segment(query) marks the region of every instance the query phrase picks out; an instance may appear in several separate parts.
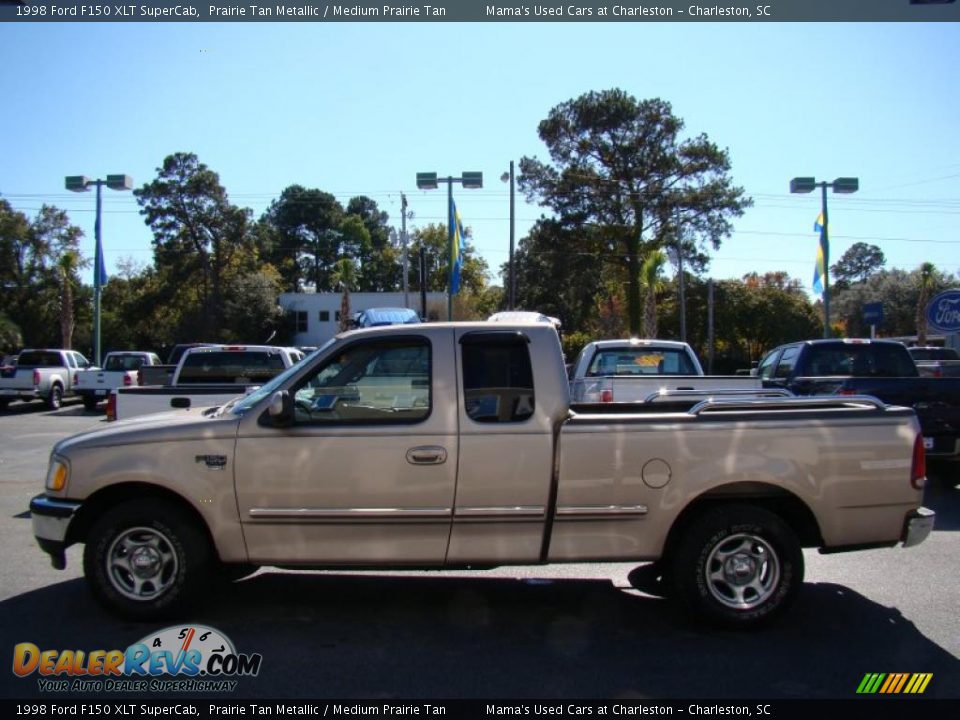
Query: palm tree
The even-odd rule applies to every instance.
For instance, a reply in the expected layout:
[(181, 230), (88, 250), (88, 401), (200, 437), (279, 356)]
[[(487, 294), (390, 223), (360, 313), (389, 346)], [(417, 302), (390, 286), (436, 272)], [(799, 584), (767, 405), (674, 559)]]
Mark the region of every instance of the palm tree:
[(656, 338), (658, 331), (657, 302), (656, 295), (664, 289), (664, 283), (660, 275), (667, 262), (667, 255), (661, 250), (655, 250), (646, 257), (641, 265), (640, 274), (641, 287), (645, 289), (646, 295), (643, 323), (645, 338)]
[(340, 332), (350, 329), (350, 321), (351, 317), (349, 296), (351, 287), (355, 286), (357, 278), (357, 270), (355, 261), (350, 258), (343, 258), (335, 263), (332, 275), (332, 283), (334, 288), (339, 287), (342, 292), (340, 315)]
[(74, 251), (68, 250), (57, 260), (57, 273), (60, 286), (60, 310), (61, 348), (66, 349), (72, 349), (72, 337), (75, 327), (75, 321), (73, 291), (73, 284), (79, 263), (79, 257)]
[(929, 301), (931, 292), (934, 287), (936, 268), (931, 262), (925, 262), (920, 266), (918, 279), (919, 291), (916, 310), (917, 344), (923, 347), (927, 342), (927, 332), (926, 307)]

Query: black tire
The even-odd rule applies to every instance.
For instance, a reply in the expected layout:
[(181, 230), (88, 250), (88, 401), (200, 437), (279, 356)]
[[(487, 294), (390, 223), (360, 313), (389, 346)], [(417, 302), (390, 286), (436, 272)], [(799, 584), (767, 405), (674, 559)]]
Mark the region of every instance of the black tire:
[(0, 411), (5, 411), (7, 408), (9, 404), (9, 399), (3, 398), (4, 399), (0, 399)]
[(97, 398), (93, 396), (89, 396), (85, 395), (82, 401), (85, 409), (89, 411), (95, 411), (97, 408), (99, 402)]
[(670, 561), (673, 594), (687, 610), (714, 623), (730, 627), (747, 628), (769, 621), (784, 611), (796, 597), (803, 582), (804, 567), (802, 549), (794, 531), (776, 515), (764, 509), (745, 505), (730, 504), (708, 510), (688, 524), (684, 536), (678, 541)]
[(56, 410), (62, 407), (63, 389), (59, 384), (54, 383), (45, 401), (48, 408), (52, 410)]
[(187, 607), (209, 583), (213, 554), (208, 539), (195, 520), (179, 507), (167, 501), (152, 499), (128, 501), (107, 511), (91, 528), (84, 550), (84, 573), (97, 601), (107, 609), (125, 617), (137, 620), (148, 620), (164, 618)]

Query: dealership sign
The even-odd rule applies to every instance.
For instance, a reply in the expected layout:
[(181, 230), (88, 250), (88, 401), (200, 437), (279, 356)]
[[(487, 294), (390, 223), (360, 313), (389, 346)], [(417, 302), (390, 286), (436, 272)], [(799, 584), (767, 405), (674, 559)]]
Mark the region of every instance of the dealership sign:
[(960, 333), (960, 290), (954, 289), (942, 292), (933, 298), (928, 305), (926, 311), (926, 317), (929, 326), (943, 333)]

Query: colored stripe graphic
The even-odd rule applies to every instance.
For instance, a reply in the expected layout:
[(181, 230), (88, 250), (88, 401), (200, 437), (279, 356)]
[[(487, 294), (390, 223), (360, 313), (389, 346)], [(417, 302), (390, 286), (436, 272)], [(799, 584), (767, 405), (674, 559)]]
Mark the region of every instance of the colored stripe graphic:
[(856, 691), (857, 694), (923, 694), (933, 677), (933, 673), (866, 673)]

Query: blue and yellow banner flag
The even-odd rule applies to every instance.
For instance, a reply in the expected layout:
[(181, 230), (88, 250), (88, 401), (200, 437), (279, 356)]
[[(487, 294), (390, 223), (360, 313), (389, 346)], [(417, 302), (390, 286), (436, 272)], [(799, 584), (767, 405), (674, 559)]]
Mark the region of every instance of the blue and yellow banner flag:
[(816, 261), (812, 286), (815, 294), (822, 295), (824, 291), (823, 281), (824, 273), (824, 257), (822, 244), (818, 243)]
[(460, 279), (463, 262), (462, 250), (463, 238), (465, 237), (461, 220), (454, 201), (451, 196), (450, 202), (449, 217), (450, 226), (449, 231), (453, 238), (452, 257), (451, 256), (452, 269), (450, 295), (457, 294), (460, 288)]
[(96, 244), (97, 265), (95, 272), (97, 275), (95, 285), (103, 286), (107, 283), (108, 277), (105, 266), (104, 256), (101, 242), (99, 237), (97, 237)]
[(822, 295), (824, 291), (825, 261), (825, 253), (824, 249), (826, 240), (826, 234), (823, 211), (821, 211), (816, 220), (814, 226), (814, 231), (820, 233), (820, 240), (818, 244), (816, 260), (812, 286), (815, 294)]

